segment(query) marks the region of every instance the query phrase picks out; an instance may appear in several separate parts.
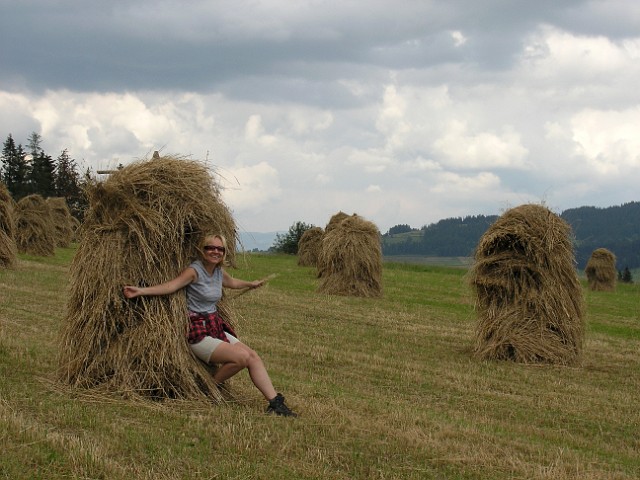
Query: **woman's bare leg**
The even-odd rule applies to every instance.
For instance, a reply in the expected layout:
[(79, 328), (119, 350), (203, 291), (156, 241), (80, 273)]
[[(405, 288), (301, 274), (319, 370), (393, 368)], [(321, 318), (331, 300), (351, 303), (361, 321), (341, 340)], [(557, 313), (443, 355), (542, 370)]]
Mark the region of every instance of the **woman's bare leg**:
[(233, 344), (222, 343), (215, 349), (210, 358), (210, 363), (216, 363), (221, 364), (213, 378), (217, 383), (221, 383), (230, 378), (243, 369), (247, 368), (251, 379), (254, 384), (267, 400), (271, 400), (277, 395), (263, 362), (257, 353), (241, 342)]

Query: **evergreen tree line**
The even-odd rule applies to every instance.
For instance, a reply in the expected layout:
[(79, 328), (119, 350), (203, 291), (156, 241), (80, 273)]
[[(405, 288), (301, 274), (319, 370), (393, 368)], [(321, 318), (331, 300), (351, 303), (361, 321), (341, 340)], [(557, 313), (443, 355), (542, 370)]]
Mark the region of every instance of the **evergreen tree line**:
[[(574, 237), (576, 258), (579, 269), (584, 269), (593, 251), (598, 248), (606, 248), (616, 255), (618, 270), (640, 268), (640, 202), (631, 202), (626, 204), (606, 208), (582, 207), (567, 210), (560, 215), (571, 226)], [(472, 256), (481, 237), (492, 223), (496, 221), (499, 216), (471, 216), (445, 219), (421, 228), (421, 235), (417, 237), (407, 232), (406, 224), (394, 227), (382, 236), (382, 250), (384, 255), (413, 255), (453, 257), (457, 256), (466, 257)]]
[(65, 148), (55, 159), (44, 151), (42, 147), (42, 137), (34, 131), (29, 137), (26, 147), (16, 143), (11, 134), (4, 140), (0, 161), (0, 179), (6, 186), (15, 201), (32, 194), (38, 194), (45, 198), (52, 197), (61, 197), (65, 199), (72, 215), (81, 221), (86, 204), (86, 199), (83, 194), (83, 186), (91, 177), (89, 168), (82, 176), (78, 171), (78, 165)]

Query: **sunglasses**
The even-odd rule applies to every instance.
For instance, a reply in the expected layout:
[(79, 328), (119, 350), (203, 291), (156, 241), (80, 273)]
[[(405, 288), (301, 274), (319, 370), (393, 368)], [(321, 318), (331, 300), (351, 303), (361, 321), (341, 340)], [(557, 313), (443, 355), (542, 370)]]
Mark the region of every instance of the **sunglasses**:
[(207, 252), (216, 251), (223, 253), (225, 253), (225, 248), (221, 246), (211, 245), (206, 245), (202, 248)]

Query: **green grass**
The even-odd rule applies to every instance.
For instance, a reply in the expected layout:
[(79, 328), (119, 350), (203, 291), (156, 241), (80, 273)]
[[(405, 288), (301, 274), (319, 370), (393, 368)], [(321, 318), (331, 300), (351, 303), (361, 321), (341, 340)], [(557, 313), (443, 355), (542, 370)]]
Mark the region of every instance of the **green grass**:
[(21, 257), (17, 269), (0, 271), (0, 478), (93, 478), (370, 479), (635, 479), (640, 477), (640, 415), (637, 397), (640, 386), (640, 285), (619, 285), (613, 293), (585, 291), (588, 325), (582, 364), (576, 367), (531, 366), (502, 362), (482, 362), (472, 359), (474, 316), (463, 267), (385, 263), (382, 299), (365, 299), (317, 294), (314, 269), (298, 267), (294, 256), (249, 254), (232, 275), (249, 279), (277, 274), (266, 287), (246, 293), (234, 300), (242, 339), (261, 353), (277, 388), (301, 417), (294, 420), (263, 415), (265, 403), (243, 372), (230, 383), (237, 402), (217, 406), (185, 401), (141, 402), (70, 389), (56, 382), (57, 334), (64, 318), (69, 266), (75, 249), (58, 249), (54, 258)]

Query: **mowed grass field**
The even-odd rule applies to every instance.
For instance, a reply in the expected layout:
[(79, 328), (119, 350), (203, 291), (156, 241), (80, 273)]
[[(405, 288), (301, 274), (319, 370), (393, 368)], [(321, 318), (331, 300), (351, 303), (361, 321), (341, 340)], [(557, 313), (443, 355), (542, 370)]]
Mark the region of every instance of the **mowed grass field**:
[(261, 353), (276, 386), (300, 417), (292, 419), (264, 415), (265, 402), (243, 372), (230, 382), (235, 401), (223, 404), (174, 400), (159, 402), (124, 399), (114, 395), (70, 389), (56, 382), (57, 337), (65, 312), (69, 266), (75, 249), (58, 249), (54, 258), (21, 256), (16, 270), (0, 270), (0, 478), (165, 479), (640, 479), (640, 285), (618, 285), (616, 292), (588, 292), (583, 282), (587, 307), (587, 326), (583, 362), (580, 366), (566, 367), (478, 361), (472, 357), (474, 314), (463, 268), (385, 263), (383, 299), (367, 299), (319, 295), (314, 270), (297, 266), (295, 256), (249, 254), (231, 274), (248, 280), (278, 274), (266, 287), (239, 296), (233, 301), (242, 339)]

